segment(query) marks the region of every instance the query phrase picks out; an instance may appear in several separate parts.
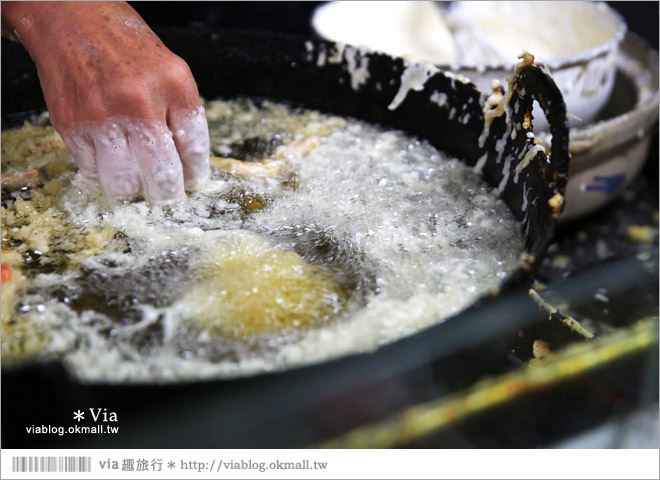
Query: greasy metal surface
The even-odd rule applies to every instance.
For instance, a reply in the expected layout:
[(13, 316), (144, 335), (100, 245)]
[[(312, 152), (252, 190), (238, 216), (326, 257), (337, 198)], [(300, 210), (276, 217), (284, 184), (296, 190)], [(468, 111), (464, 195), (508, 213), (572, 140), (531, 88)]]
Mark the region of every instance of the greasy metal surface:
[[(5, 447), (76, 446), (138, 447), (300, 447), (336, 437), (356, 427), (384, 419), (400, 409), (466, 389), (486, 375), (499, 375), (531, 357), (531, 342), (538, 337), (549, 342), (554, 351), (575, 340), (561, 325), (551, 323), (525, 295), (500, 297), (486, 309), (477, 309), (422, 338), (413, 338), (388, 347), (385, 355), (345, 359), (333, 365), (242, 381), (191, 385), (180, 388), (137, 388), (128, 391), (111, 387), (73, 384), (58, 364), (3, 374), (3, 442)], [(568, 298), (573, 314), (594, 319), (597, 335), (631, 323), (641, 315), (657, 314), (658, 271), (647, 271), (635, 257), (647, 258), (649, 247), (657, 259), (657, 235), (653, 245), (638, 245), (625, 237), (630, 224), (657, 226), (658, 180), (657, 124), (645, 174), (609, 207), (578, 222), (560, 227), (540, 272), (543, 281), (551, 283), (560, 298)], [(452, 425), (422, 446), (460, 448), (539, 447), (599, 423), (603, 418), (616, 420), (648, 402), (658, 402), (658, 347), (650, 352), (584, 375), (562, 386), (551, 385), (546, 390), (509, 402), (505, 408), (475, 416), (462, 425)], [(83, 435), (72, 442), (58, 437), (27, 437), (24, 426), (38, 423), (72, 425), (70, 411), (99, 404), (119, 411), (122, 433), (118, 438), (94, 439)], [(29, 58), (21, 52), (18, 64), (3, 48), (3, 127), (10, 103), (25, 105), (15, 111), (43, 108), (38, 82)], [(593, 295), (600, 288), (608, 288), (609, 304), (594, 301)], [(15, 71), (12, 88), (6, 88), (5, 73)]]
[[(546, 201), (558, 193), (563, 195), (568, 167), (568, 131), (565, 107), (559, 91), (550, 77), (535, 67), (524, 68), (516, 80), (510, 106), (511, 120), (500, 116), (494, 120), (483, 147), (479, 147), (479, 138), (485, 126), (480, 101), (481, 93), (473, 87), (439, 72), (427, 81), (422, 91), (410, 91), (402, 104), (392, 112), (387, 108), (398, 90), (405, 66), (402, 60), (383, 55), (368, 53), (369, 79), (357, 91), (352, 88), (348, 62), (344, 60), (334, 63), (327, 60), (322, 68), (317, 65), (320, 51), (329, 59), (336, 50), (335, 44), (297, 36), (241, 32), (215, 32), (208, 29), (158, 29), (164, 43), (188, 62), (198, 83), (200, 94), (206, 98), (227, 97), (242, 95), (272, 98), (399, 128), (427, 139), (438, 148), (473, 165), (487, 152), (488, 159), (482, 174), (492, 186), (498, 186), (503, 176), (509, 175), (502, 197), (518, 219), (525, 222), (529, 250), (536, 262), (542, 255), (555, 223), (553, 210)], [(44, 108), (35, 68), (20, 46), (3, 44), (3, 69), (2, 74), (3, 128), (25, 118), (20, 112), (38, 111)], [(546, 109), (553, 135), (551, 164), (541, 152), (521, 174), (518, 182), (514, 182), (518, 154), (534, 143), (525, 136), (526, 127), (514, 138), (504, 138), (508, 123), (521, 125), (534, 100), (540, 101)], [(428, 99), (436, 91), (447, 94), (447, 108), (442, 108)], [(524, 185), (538, 200), (523, 211)], [(521, 272), (511, 283), (518, 283), (523, 276), (529, 281), (530, 275)], [(450, 107), (455, 107), (462, 115), (450, 116)], [(508, 155), (515, 159), (508, 165), (502, 164)], [(355, 58), (358, 63), (362, 54), (358, 52)], [(311, 53), (304, 44), (313, 45)], [(496, 147), (499, 140), (503, 147)]]
[(530, 368), (525, 366), (499, 377), (485, 379), (463, 392), (431, 402), (406, 409), (391, 418), (350, 431), (341, 437), (329, 440), (320, 444), (320, 448), (389, 448), (403, 446), (431, 435), (453, 423), (458, 422), (475, 413), (489, 409), (518, 397), (523, 396), (548, 387), (554, 383), (565, 381), (634, 353), (645, 350), (658, 342), (658, 317), (641, 320), (631, 327), (602, 337), (598, 342), (573, 344)]
[[(399, 90), (403, 74), (408, 67), (402, 60), (379, 54), (346, 50), (334, 44), (297, 37), (237, 32), (219, 34), (212, 31), (172, 29), (159, 32), (164, 41), (189, 62), (202, 94), (207, 97), (246, 95), (277, 99), (397, 127), (426, 138), (438, 148), (462, 159), (470, 166), (478, 163), (485, 179), (498, 190), (516, 218), (521, 221), (528, 251), (522, 257), (519, 269), (510, 276), (501, 290), (529, 283), (549, 241), (562, 203), (568, 165), (566, 111), (560, 94), (549, 75), (529, 62), (517, 71), (511, 83), (505, 113), (485, 123), (482, 105), (485, 95), (452, 75), (439, 72), (431, 76), (419, 91), (409, 91), (405, 100), (393, 111), (388, 106)], [(9, 68), (3, 69), (4, 125), (21, 122), (21, 108), (30, 111), (43, 109), (43, 101), (37, 91), (25, 92), (26, 85), (35, 88), (36, 70), (18, 45), (3, 45)], [(532, 156), (526, 154), (535, 144), (526, 134), (531, 132), (530, 114), (534, 100), (538, 101), (547, 112), (553, 135), (550, 159), (541, 151)], [(362, 86), (353, 82), (352, 65), (368, 62), (368, 72)], [(430, 97), (439, 94), (447, 96), (443, 105), (430, 101)], [(515, 170), (523, 157), (530, 157), (530, 163), (520, 171)], [(13, 89), (18, 91), (16, 95), (9, 94)]]
[[(483, 170), (485, 178), (496, 187), (506, 173), (510, 174), (501, 195), (517, 217), (526, 222), (528, 253), (524, 267), (508, 283), (509, 287), (529, 281), (551, 237), (557, 212), (547, 201), (563, 192), (568, 161), (566, 116), (562, 98), (549, 77), (535, 67), (523, 67), (513, 87), (510, 122), (522, 124), (535, 98), (545, 105), (554, 131), (551, 162), (539, 152), (515, 183), (513, 171), (518, 162), (510, 161), (509, 172), (503, 172), (503, 157), (510, 154), (514, 159), (532, 143), (522, 131), (512, 140), (503, 116), (494, 120), (483, 148), (478, 146), (484, 123), (480, 104), (481, 94), (476, 89), (441, 73), (427, 81), (422, 91), (410, 91), (404, 103), (394, 111), (386, 109), (397, 91), (404, 66), (403, 61), (380, 55), (369, 55), (371, 77), (359, 91), (352, 90), (346, 61), (319, 68), (304, 43), (305, 38), (233, 32), (220, 35), (199, 30), (159, 31), (166, 43), (189, 62), (204, 97), (241, 95), (268, 97), (390, 125), (427, 138), (436, 146), (474, 165), (485, 152), (488, 160)], [(306, 411), (310, 402), (330, 398), (368, 379), (367, 384), (410, 369), (424, 368), (432, 358), (440, 358), (498, 335), (505, 324), (489, 322), (490, 316), (476, 306), (463, 315), (369, 355), (359, 355), (283, 373), (233, 381), (205, 382), (176, 386), (82, 385), (72, 380), (59, 364), (42, 364), (3, 374), (3, 388), (14, 392), (9, 403), (3, 401), (3, 408), (13, 409), (13, 423), (3, 423), (3, 438), (21, 442), (18, 436), (24, 427), (26, 407), (33, 413), (30, 421), (68, 424), (69, 406), (101, 404), (116, 408), (128, 421), (120, 436), (103, 440), (128, 446), (172, 446), (181, 441), (181, 433), (198, 446), (218, 445), (218, 430), (239, 421), (275, 421), (288, 413)], [(26, 54), (14, 45), (3, 45), (2, 95), (3, 99), (3, 127), (24, 119), (26, 111), (44, 109), (35, 70)], [(427, 100), (435, 90), (447, 94), (449, 105), (462, 106), (472, 99), (467, 109), (471, 115), (465, 123), (449, 118), (447, 109), (442, 109)], [(199, 416), (169, 425), (165, 434), (161, 419), (181, 411), (197, 412)], [(253, 443), (248, 428), (231, 440), (235, 446)], [(335, 46), (314, 40), (314, 52), (324, 49), (331, 54)], [(523, 198), (525, 186), (539, 199), (527, 205)], [(263, 409), (262, 394), (278, 407), (273, 411)], [(83, 436), (65, 440), (73, 443), (90, 441)], [(307, 441), (303, 435), (287, 440), (299, 444)], [(45, 407), (40, 400), (46, 393), (51, 401)], [(498, 155), (498, 140), (503, 146), (503, 155)], [(212, 427), (207, 436), (198, 432)], [(43, 393), (34, 397), (35, 386)], [(268, 435), (258, 442), (268, 442)]]

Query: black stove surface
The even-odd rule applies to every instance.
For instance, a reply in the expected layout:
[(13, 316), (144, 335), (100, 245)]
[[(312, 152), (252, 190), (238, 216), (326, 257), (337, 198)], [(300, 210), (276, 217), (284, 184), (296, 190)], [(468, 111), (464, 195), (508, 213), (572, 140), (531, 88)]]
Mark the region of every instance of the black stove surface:
[[(259, 378), (155, 388), (88, 385), (74, 383), (57, 363), (2, 373), (2, 443), (6, 448), (202, 448), (217, 447), (234, 448), (332, 446), (398, 446), (437, 448), (533, 448), (559, 446), (592, 429), (637, 415), (640, 410), (654, 409), (658, 402), (658, 141), (656, 132), (644, 171), (617, 200), (598, 212), (560, 226), (537, 278), (545, 287), (540, 293), (544, 299), (597, 335), (588, 341), (540, 309), (524, 290), (513, 292), (446, 325), (442, 334), (420, 340), (417, 336), (383, 348), (388, 353), (378, 359), (362, 356), (345, 358), (332, 363)], [(26, 435), (26, 426), (45, 424), (73, 425), (70, 411), (95, 405), (119, 412), (121, 433), (105, 437), (88, 435), (66, 437)], [(555, 380), (544, 382), (529, 376), (535, 341), (544, 341), (550, 354), (591, 342), (595, 351), (602, 351), (605, 361), (570, 375), (538, 367)], [(621, 333), (638, 340), (625, 353), (605, 358), (607, 337)], [(630, 226), (649, 227), (650, 243), (631, 239)], [(414, 424), (414, 435), (401, 435), (401, 426), (422, 414), (428, 415)], [(282, 26), (282, 30), (307, 33), (292, 16), (294, 25), (276, 23), (270, 15), (268, 23)], [(149, 2), (135, 5), (149, 22)], [(497, 402), (492, 398), (499, 387), (508, 389)], [(654, 26), (657, 49), (657, 2), (655, 6)], [(472, 411), (464, 407), (481, 394)], [(306, 20), (314, 4), (308, 2), (304, 16)], [(224, 27), (223, 20), (220, 16), (213, 21)], [(239, 20), (250, 24), (248, 16)], [(538, 381), (532, 389), (530, 379)]]

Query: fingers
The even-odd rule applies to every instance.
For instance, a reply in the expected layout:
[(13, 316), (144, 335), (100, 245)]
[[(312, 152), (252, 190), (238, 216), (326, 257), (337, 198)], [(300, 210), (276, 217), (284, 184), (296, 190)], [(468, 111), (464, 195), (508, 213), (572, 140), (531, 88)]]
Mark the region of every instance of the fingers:
[(180, 110), (170, 115), (171, 130), (165, 122), (139, 120), (126, 117), (114, 117), (102, 124), (91, 123), (73, 130), (63, 136), (83, 176), (100, 187), (107, 196), (113, 200), (134, 198), (140, 196), (152, 202), (178, 201), (185, 197), (185, 189), (192, 189), (210, 175), (209, 156), (209, 135), (204, 111), (201, 107), (197, 110)]
[(89, 181), (96, 186), (100, 186), (99, 177), (96, 159), (96, 153), (93, 140), (84, 129), (78, 129), (72, 131), (62, 132), (62, 138), (73, 157), (82, 175)]
[(210, 167), (209, 163), (210, 151), (210, 144), (208, 127), (203, 106), (195, 110), (180, 110), (170, 113), (168, 123), (172, 132), (174, 141), (179, 154), (183, 170), (185, 189), (192, 189), (210, 176)]
[(104, 193), (113, 200), (129, 198), (134, 198), (142, 193), (141, 171), (134, 153), (129, 143), (125, 132), (116, 124), (112, 123), (99, 135), (95, 139), (96, 158), (98, 166), (98, 173), (100, 185)]

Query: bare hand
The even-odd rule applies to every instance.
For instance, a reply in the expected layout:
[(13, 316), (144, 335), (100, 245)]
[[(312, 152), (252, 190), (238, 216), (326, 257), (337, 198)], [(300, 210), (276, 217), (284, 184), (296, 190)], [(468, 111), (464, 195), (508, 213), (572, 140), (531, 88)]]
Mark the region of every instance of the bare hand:
[(132, 8), (123, 2), (6, 2), (2, 9), (3, 34), (21, 42), (27, 49), (36, 63), (42, 88), (50, 113), (51, 122), (63, 138), (84, 176), (97, 185), (111, 198), (131, 198), (141, 195), (151, 201), (181, 200), (185, 195), (184, 189), (192, 188), (209, 176), (209, 139), (207, 123), (194, 79), (187, 64), (167, 48)]

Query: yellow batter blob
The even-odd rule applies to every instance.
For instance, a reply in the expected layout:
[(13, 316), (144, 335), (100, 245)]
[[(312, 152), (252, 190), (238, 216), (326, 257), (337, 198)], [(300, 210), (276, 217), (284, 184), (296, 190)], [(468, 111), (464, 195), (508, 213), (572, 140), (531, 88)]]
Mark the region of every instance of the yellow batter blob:
[(218, 243), (194, 268), (201, 282), (184, 298), (187, 312), (198, 326), (216, 335), (235, 339), (285, 328), (310, 326), (327, 320), (338, 313), (347, 300), (347, 292), (325, 267), (307, 264), (296, 252), (277, 249), (265, 240), (255, 235), (230, 244)]

